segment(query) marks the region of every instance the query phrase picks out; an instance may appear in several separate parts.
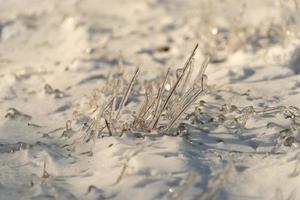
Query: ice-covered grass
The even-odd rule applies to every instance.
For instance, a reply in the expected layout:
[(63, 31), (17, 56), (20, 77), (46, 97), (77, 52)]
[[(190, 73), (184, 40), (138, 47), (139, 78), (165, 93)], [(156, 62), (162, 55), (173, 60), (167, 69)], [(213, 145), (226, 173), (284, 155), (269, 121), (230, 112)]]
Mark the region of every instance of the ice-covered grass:
[(150, 0), (138, 1), (124, 0), (102, 1), (89, 0), (43, 1), (0, 0), (0, 112), (2, 116), (0, 123), (0, 199), (212, 199), (299, 199), (299, 130), (300, 126), (299, 35), (299, 4), (297, 0), (287, 1), (258, 0), (248, 1), (236, 1)]

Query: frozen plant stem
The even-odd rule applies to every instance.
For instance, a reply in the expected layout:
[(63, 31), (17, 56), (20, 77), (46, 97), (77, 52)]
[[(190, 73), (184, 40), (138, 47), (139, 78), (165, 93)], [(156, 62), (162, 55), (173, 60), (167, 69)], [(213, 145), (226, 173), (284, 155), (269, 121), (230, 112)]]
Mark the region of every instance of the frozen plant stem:
[(102, 110), (102, 111), (99, 112), (98, 117), (99, 118), (100, 118), (104, 115), (103, 114), (110, 106), (113, 107), (113, 104), (115, 100), (116, 96), (113, 96), (111, 100), (109, 102)]
[[(162, 97), (166, 83), (168, 79), (170, 71), (170, 69), (169, 67), (165, 76), (165, 78), (159, 90), (159, 92), (155, 103), (155, 107), (153, 115), (153, 119), (154, 119), (156, 118), (159, 107), (160, 106)], [(151, 129), (155, 128), (154, 123), (152, 126), (153, 121), (152, 123), (153, 120), (152, 120), (150, 124)]]
[(137, 68), (134, 74), (128, 87), (123, 97), (122, 98), (118, 111), (117, 116), (116, 114), (116, 118), (117, 120), (119, 116), (123, 109), (125, 104), (127, 101), (129, 95), (132, 89), (133, 85), (134, 82), (136, 78), (139, 71), (139, 68)]
[[(210, 60), (209, 56), (208, 58), (207, 56), (202, 64), (201, 68), (194, 82), (194, 85), (197, 85), (197, 82), (201, 81), (202, 83), (203, 79), (204, 78), (202, 78), (205, 72), (207, 67)], [(203, 85), (202, 86), (203, 88)]]
[(111, 130), (110, 123), (105, 119), (106, 126), (108, 130), (109, 134), (109, 136), (112, 136), (112, 131)]
[(176, 82), (167, 98), (158, 114), (158, 115), (155, 121), (154, 122), (152, 129), (154, 129), (157, 125), (162, 114), (167, 105), (175, 91), (186, 72), (189, 66), (189, 65), (193, 58), (199, 45), (197, 44), (193, 50), (190, 56), (186, 62), (182, 72), (181, 76), (179, 76)]
[(119, 176), (114, 184), (115, 186), (116, 184), (117, 186), (118, 182), (119, 184), (124, 175), (127, 168), (127, 163), (125, 163), (122, 168), (122, 170)]
[(113, 185), (115, 185), (119, 184), (125, 174), (127, 167), (128, 169), (128, 164), (132, 157), (136, 156), (136, 155), (142, 151), (142, 148), (140, 148), (140, 149), (136, 151), (130, 156), (126, 159), (126, 161), (123, 166), (121, 172), (116, 181)]
[(186, 103), (182, 109), (176, 117), (171, 121), (166, 129), (167, 132), (179, 118), (189, 107), (192, 103), (196, 101), (199, 95), (203, 93), (205, 91), (202, 89), (196, 93), (188, 103)]

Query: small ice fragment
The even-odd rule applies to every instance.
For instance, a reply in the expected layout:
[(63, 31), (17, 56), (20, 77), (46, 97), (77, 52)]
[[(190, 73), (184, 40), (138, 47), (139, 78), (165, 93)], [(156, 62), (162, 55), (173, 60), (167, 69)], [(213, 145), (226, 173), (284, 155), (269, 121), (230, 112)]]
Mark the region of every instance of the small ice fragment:
[(168, 91), (171, 89), (171, 85), (168, 83), (166, 84), (165, 85), (165, 90)]

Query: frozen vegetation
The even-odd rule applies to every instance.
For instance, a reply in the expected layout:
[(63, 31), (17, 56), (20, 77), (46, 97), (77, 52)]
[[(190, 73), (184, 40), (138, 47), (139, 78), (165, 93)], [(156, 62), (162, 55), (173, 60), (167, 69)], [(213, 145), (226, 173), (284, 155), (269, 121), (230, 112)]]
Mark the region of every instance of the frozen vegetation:
[(156, 199), (227, 200), (258, 200), (262, 199), (277, 200), (300, 200), (300, 45), (300, 0), (106, 0), (0, 0), (0, 200), (32, 199), (83, 200), (93, 199), (152, 200)]

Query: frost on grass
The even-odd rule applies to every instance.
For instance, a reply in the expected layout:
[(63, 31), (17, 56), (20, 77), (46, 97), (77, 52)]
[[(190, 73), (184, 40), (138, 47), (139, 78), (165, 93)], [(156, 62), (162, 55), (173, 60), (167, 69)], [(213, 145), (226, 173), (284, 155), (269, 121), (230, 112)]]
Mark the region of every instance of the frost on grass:
[[(81, 132), (84, 132), (82, 139), (87, 142), (103, 136), (120, 136), (125, 133), (141, 133), (140, 136), (147, 133), (152, 134), (174, 134), (172, 128), (176, 125), (178, 120), (182, 118), (185, 113), (198, 98), (207, 92), (207, 77), (205, 72), (209, 59), (205, 59), (200, 69), (198, 69), (198, 74), (194, 79), (190, 78), (195, 71), (194, 62), (194, 56), (199, 45), (196, 45), (182, 68), (176, 70), (175, 77), (171, 75), (170, 68), (163, 77), (158, 81), (148, 81), (143, 84), (138, 81), (139, 68), (137, 68), (129, 80), (125, 78), (122, 65), (118, 67), (119, 73), (109, 75), (107, 82), (103, 88), (95, 91), (89, 102), (91, 112), (88, 121), (84, 123)], [(142, 96), (143, 100), (133, 107), (129, 104), (134, 100), (136, 96)], [(71, 130), (68, 124), (64, 135)]]
[[(213, 106), (208, 102), (202, 100), (196, 103), (200, 96), (208, 93), (218, 95), (214, 88), (207, 86), (207, 76), (205, 72), (210, 59), (206, 58), (198, 70), (194, 65), (194, 57), (199, 45), (196, 45), (189, 56), (182, 68), (177, 68), (173, 74), (170, 68), (164, 73), (166, 74), (154, 80), (140, 82), (139, 77), (140, 69), (136, 68), (130, 78), (127, 77), (121, 60), (119, 58), (117, 72), (109, 74), (105, 85), (101, 88), (95, 89), (88, 101), (88, 111), (79, 111), (74, 112), (74, 120), (81, 121), (80, 118), (85, 118), (80, 130), (74, 130), (71, 126), (71, 121), (67, 122), (65, 131), (62, 136), (73, 140), (72, 144), (65, 145), (75, 148), (76, 144), (88, 142), (92, 141), (92, 146), (88, 154), (93, 155), (92, 151), (97, 139), (107, 136), (121, 136), (125, 134), (140, 138), (147, 136), (160, 136), (164, 135), (175, 136), (183, 136), (188, 139), (189, 137), (189, 125), (206, 132), (212, 132), (217, 130), (223, 128), (233, 134), (237, 134), (240, 138), (249, 137), (242, 135), (248, 132), (247, 122), (259, 119), (264, 122), (266, 127), (275, 126), (279, 129), (271, 137), (274, 142), (273, 154), (280, 150), (281, 146), (291, 147), (299, 142), (297, 137), (300, 124), (299, 109), (293, 106), (283, 106), (256, 108), (252, 106), (240, 107), (229, 103), (217, 106)], [(271, 117), (275, 118), (279, 116), (291, 121), (289, 126), (282, 126), (278, 125), (274, 122), (268, 122), (267, 118)], [(250, 146), (255, 149), (259, 146), (257, 142), (251, 142)], [(218, 142), (224, 142), (221, 138)], [(196, 72), (197, 76), (192, 76)]]

